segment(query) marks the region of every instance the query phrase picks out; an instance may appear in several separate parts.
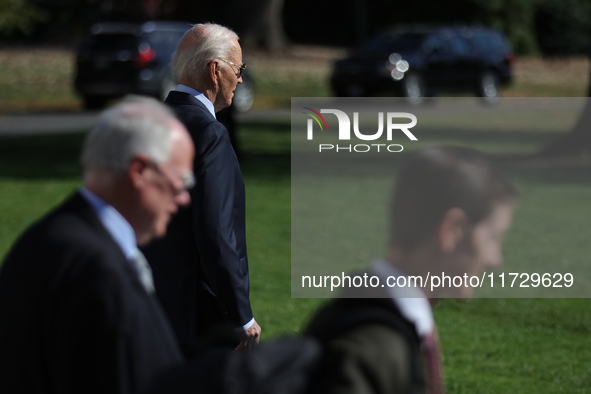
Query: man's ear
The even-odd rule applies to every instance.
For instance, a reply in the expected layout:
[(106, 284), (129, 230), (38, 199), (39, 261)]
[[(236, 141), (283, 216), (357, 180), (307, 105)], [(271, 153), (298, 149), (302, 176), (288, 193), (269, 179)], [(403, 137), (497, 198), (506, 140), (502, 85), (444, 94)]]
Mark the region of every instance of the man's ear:
[(438, 241), (440, 250), (444, 253), (451, 253), (455, 251), (465, 235), (465, 230), (467, 222), (467, 217), (464, 211), (460, 208), (454, 207), (447, 211), (444, 216), (439, 225), (438, 232)]
[(150, 163), (150, 159), (144, 155), (137, 155), (131, 158), (126, 174), (134, 188), (139, 189), (145, 184), (146, 180), (146, 171), (148, 168)]
[(217, 86), (218, 82), (217, 74), (220, 72), (220, 68), (219, 63), (217, 60), (212, 60), (208, 65), (208, 76), (210, 80), (213, 84), (215, 86)]

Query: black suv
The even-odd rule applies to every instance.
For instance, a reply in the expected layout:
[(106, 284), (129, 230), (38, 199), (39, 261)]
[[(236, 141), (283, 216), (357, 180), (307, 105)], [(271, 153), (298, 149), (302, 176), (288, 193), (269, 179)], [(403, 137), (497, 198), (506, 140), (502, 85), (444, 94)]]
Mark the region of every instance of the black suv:
[(75, 89), (83, 96), (86, 108), (102, 108), (107, 100), (131, 93), (143, 94), (161, 98), (176, 86), (172, 80), (170, 72), (170, 63), (179, 40), (190, 27), (188, 23), (155, 21), (141, 24), (117, 23), (99, 23), (92, 26), (90, 34), (85, 37), (79, 47), (76, 65)]
[(378, 94), (393, 94), (408, 97), (411, 102), (420, 102), (423, 97), (443, 92), (473, 93), (489, 102), (497, 101), (500, 86), (509, 84), (512, 79), (512, 66), (514, 56), (506, 38), (499, 31), (489, 28), (459, 27), (415, 27), (393, 30), (375, 37), (360, 47), (352, 56), (336, 62), (331, 79), (331, 86), (337, 96), (372, 96)]
[[(98, 23), (92, 26), (90, 33), (84, 38), (79, 46), (76, 67), (75, 88), (83, 97), (86, 109), (99, 109), (105, 106), (107, 101), (131, 93), (147, 95), (163, 99), (167, 96), (168, 92), (177, 86), (171, 75), (170, 64), (179, 41), (191, 25), (185, 22), (151, 21), (140, 24), (110, 22)], [(246, 73), (243, 77), (243, 84), (238, 84), (233, 101), (233, 106), (240, 112), (248, 110), (253, 103), (253, 87)]]

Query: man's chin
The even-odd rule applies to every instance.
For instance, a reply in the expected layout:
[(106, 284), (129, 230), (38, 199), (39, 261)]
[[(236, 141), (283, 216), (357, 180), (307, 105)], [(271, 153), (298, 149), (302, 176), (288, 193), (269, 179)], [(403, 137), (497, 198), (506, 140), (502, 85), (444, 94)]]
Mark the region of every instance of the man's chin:
[(157, 238), (162, 238), (166, 235), (167, 231), (167, 227), (169, 222), (167, 219), (166, 224), (166, 225), (161, 227), (161, 228), (156, 229), (153, 234), (152, 239)]
[(146, 235), (139, 236), (136, 241), (137, 241), (137, 245), (140, 247), (146, 246), (147, 245), (153, 240), (154, 236), (150, 234), (144, 234)]
[(145, 246), (147, 245), (154, 240), (157, 239), (163, 238), (166, 234), (167, 228), (165, 225), (163, 229), (157, 228), (153, 229), (150, 233), (146, 233), (146, 234), (140, 237), (138, 237), (137, 242), (138, 246)]

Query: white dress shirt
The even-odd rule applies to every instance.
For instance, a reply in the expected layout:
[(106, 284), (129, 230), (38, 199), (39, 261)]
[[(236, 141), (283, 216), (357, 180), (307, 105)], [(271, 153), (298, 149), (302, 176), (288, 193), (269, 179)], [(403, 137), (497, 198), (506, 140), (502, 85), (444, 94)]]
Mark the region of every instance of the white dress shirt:
[[(418, 335), (422, 338), (432, 333), (435, 329), (435, 324), (431, 306), (423, 291), (417, 287), (387, 287), (383, 288), (386, 290), (402, 315), (409, 321), (415, 325)], [(372, 265), (372, 272), (380, 278), (380, 283), (386, 283), (388, 277), (392, 277), (407, 276), (387, 261), (383, 259), (377, 259)]]

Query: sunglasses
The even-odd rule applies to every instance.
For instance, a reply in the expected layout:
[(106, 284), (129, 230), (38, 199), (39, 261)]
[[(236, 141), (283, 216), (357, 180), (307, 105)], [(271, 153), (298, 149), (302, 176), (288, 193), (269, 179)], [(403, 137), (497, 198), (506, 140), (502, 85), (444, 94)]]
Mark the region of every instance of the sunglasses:
[(238, 65), (232, 62), (222, 58), (218, 58), (218, 59), (227, 63), (238, 68), (238, 73), (236, 74), (237, 78), (240, 78), (245, 70), (247, 66), (246, 63), (242, 63), (241, 65)]

